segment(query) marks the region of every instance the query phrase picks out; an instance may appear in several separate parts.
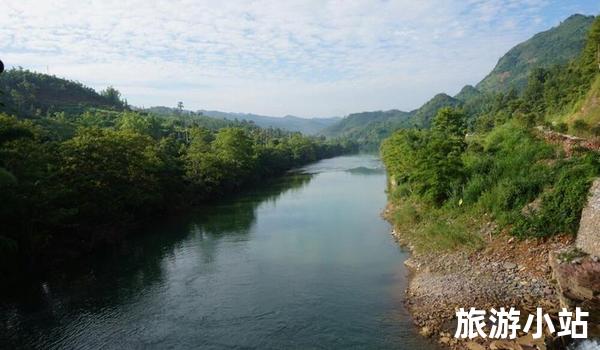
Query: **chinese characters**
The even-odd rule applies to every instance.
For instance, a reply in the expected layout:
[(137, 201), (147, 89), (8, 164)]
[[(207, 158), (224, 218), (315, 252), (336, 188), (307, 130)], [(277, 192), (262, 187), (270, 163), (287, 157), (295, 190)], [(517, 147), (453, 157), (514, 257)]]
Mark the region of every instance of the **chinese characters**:
[[(535, 340), (543, 337), (543, 332), (544, 324), (547, 329), (549, 334), (556, 334), (558, 336), (564, 336), (569, 335), (573, 338), (587, 338), (587, 321), (582, 320), (583, 317), (587, 317), (590, 313), (582, 311), (578, 306), (573, 313), (564, 308), (558, 313), (559, 320), (558, 331), (549, 314), (543, 312), (541, 308), (537, 308), (536, 313), (528, 315), (525, 325), (521, 328), (520, 320), (521, 312), (512, 307), (507, 311), (503, 306), (498, 310), (491, 308), (486, 323), (486, 311), (476, 309), (472, 307), (467, 311), (463, 308), (459, 309), (456, 314), (458, 320), (455, 338), (467, 338), (471, 339), (477, 337), (499, 339), (515, 339), (519, 330), (525, 333), (535, 330), (532, 335)], [(485, 328), (489, 325), (490, 327), (489, 333), (486, 333)]]

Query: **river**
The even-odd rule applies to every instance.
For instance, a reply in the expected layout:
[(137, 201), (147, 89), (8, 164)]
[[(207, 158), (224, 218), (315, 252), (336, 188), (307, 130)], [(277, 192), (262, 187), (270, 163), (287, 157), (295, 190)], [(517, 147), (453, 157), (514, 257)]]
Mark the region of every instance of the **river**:
[(403, 303), (407, 272), (402, 264), (408, 253), (397, 245), (389, 233), (391, 227), (379, 216), (386, 203), (384, 172), (378, 159), (369, 155), (356, 155), (323, 160), (253, 189), (178, 217), (161, 220), (115, 249), (50, 275), (3, 297), (0, 307), (0, 348), (121, 349), (125, 348), (250, 349), (426, 349), (432, 347), (416, 334)]

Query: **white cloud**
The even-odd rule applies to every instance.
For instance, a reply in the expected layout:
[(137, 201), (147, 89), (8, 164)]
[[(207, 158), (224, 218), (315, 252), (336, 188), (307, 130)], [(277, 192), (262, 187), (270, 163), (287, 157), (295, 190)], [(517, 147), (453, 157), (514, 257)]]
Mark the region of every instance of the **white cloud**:
[(396, 108), (413, 109), (439, 91), (456, 92), (464, 84), (477, 82), (491, 69), (500, 55), (513, 45), (548, 25), (542, 19), (543, 10), (552, 5), (543, 0), (391, 1), (291, 1), (270, 0), (258, 1), (94, 1), (84, 2), (73, 0), (49, 1), (8, 0), (0, 14), (0, 54), (7, 65), (20, 66), (71, 78), (98, 88), (111, 84), (120, 89), (133, 105), (172, 105), (182, 99), (188, 108), (216, 109), (277, 115), (294, 114), (305, 116), (343, 115), (355, 111)]

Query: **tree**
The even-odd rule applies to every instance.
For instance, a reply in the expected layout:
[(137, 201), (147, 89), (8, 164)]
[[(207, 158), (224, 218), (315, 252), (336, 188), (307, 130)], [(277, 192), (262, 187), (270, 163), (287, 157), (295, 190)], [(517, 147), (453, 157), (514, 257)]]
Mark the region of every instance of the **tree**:
[(226, 186), (232, 188), (240, 186), (250, 174), (254, 167), (254, 162), (252, 142), (248, 135), (243, 129), (237, 128), (226, 128), (218, 131), (212, 144), (212, 149), (223, 164), (225, 168), (227, 182)]
[(432, 125), (432, 129), (434, 133), (455, 137), (464, 138), (466, 131), (466, 116), (463, 111), (447, 107), (439, 110), (436, 116), (433, 121)]
[(385, 163), (397, 184), (404, 185), (402, 188), (418, 195), (430, 202), (440, 205), (454, 193), (458, 192), (460, 185), (464, 180), (464, 166), (462, 162), (462, 155), (466, 148), (465, 138), (466, 126), (466, 115), (461, 111), (449, 108), (444, 108), (439, 110), (433, 121), (433, 126), (431, 130), (403, 130), (396, 133), (382, 145), (382, 155)]
[(156, 206), (163, 194), (160, 188), (158, 179), (161, 169), (161, 163), (151, 138), (128, 130), (115, 131), (96, 128), (81, 129), (75, 137), (61, 144), (60, 150), (61, 160), (57, 174), (61, 180), (60, 185), (66, 193), (64, 204), (78, 210), (76, 220), (93, 226), (111, 221), (125, 221)]
[(126, 102), (122, 99), (122, 96), (120, 92), (112, 86), (108, 86), (108, 87), (100, 92), (100, 95), (104, 97), (108, 102), (117, 106), (125, 107), (126, 106)]

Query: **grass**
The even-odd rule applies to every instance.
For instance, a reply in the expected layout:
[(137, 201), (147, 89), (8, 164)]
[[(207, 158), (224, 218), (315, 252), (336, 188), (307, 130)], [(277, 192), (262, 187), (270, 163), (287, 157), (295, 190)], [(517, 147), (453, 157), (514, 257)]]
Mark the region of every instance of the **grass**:
[(417, 253), (452, 250), (459, 248), (477, 249), (483, 245), (483, 238), (477, 233), (481, 223), (468, 213), (450, 208), (439, 208), (425, 205), (421, 206), (418, 200), (395, 198), (394, 203), (394, 209), (392, 219), (396, 228), (400, 231), (403, 237), (408, 240)]
[[(408, 185), (402, 183), (389, 195), (394, 207), (392, 219), (396, 227), (418, 252), (450, 250), (460, 248), (475, 249), (483, 246), (483, 238), (480, 229), (490, 221), (497, 223), (499, 227), (520, 238), (549, 236), (560, 233), (576, 234), (578, 228), (581, 212), (587, 198), (587, 193), (594, 178), (600, 174), (600, 157), (593, 153), (579, 153), (568, 159), (556, 148), (536, 138), (525, 128), (513, 121), (496, 128), (488, 134), (473, 138), (469, 142), (469, 146), (462, 159), (467, 176), (461, 188), (441, 206), (432, 205), (413, 193)], [(522, 207), (541, 197), (540, 205), (536, 213), (524, 215)]]
[(569, 126), (569, 133), (582, 137), (589, 137), (600, 136), (594, 128), (600, 124), (600, 76), (598, 76), (593, 83), (588, 93), (584, 99), (577, 104), (575, 111), (564, 118)]

